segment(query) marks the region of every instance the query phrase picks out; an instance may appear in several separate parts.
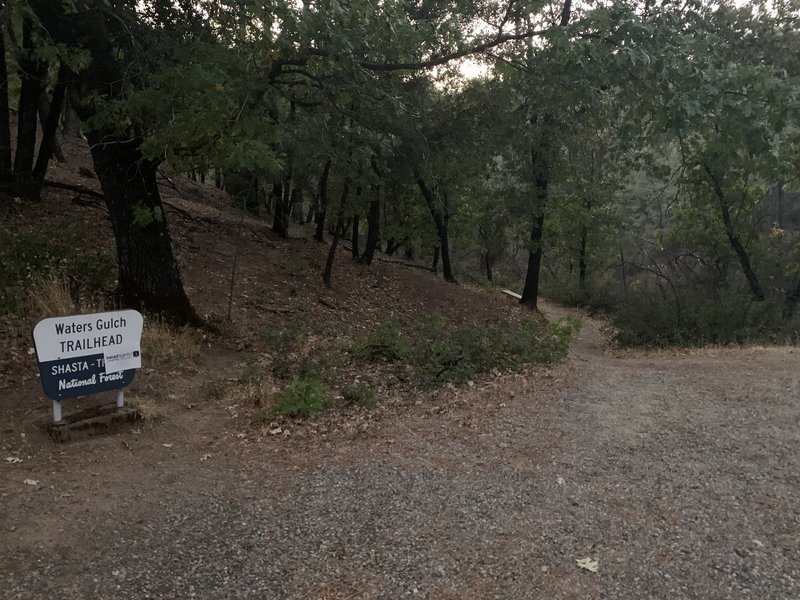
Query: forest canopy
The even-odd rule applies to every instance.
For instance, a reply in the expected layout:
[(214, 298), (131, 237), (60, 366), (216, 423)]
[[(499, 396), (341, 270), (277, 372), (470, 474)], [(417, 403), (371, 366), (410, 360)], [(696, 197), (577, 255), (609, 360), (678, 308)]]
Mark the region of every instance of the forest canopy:
[[(614, 318), (622, 342), (635, 344), (720, 343), (759, 339), (797, 339), (800, 294), (800, 54), (800, 1), (563, 1), (323, 0), (312, 1), (78, 0), (9, 0), (1, 7), (0, 199), (37, 200), (46, 184), (48, 161), (59, 160), (61, 136), (80, 134), (88, 141), (116, 241), (119, 303), (159, 312), (178, 323), (201, 324), (183, 288), (157, 183), (157, 174), (182, 175), (225, 190), (242, 210), (271, 219), (273, 232), (285, 238), (294, 227), (332, 245), (323, 284), (336, 285), (331, 259), (341, 238), (349, 238), (354, 259), (368, 266), (379, 251), (422, 262), (448, 280), (518, 289), (522, 303), (535, 310), (539, 294), (604, 312)], [(467, 78), (464, 59), (478, 66)]]

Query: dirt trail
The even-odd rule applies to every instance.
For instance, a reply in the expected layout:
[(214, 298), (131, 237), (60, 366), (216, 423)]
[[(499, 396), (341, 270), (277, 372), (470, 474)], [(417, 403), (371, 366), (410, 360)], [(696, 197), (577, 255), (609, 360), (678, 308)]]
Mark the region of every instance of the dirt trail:
[[(549, 373), (536, 371), (477, 384), (464, 401), (438, 407), (420, 406), (388, 420), (368, 435), (315, 443), (271, 438), (258, 439), (233, 424), (223, 408), (200, 423), (176, 420), (145, 431), (48, 449), (21, 465), (42, 482), (36, 489), (21, 483), (28, 471), (2, 463), (0, 586), (2, 598), (582, 598), (744, 598), (786, 600), (800, 595), (800, 352), (780, 348), (616, 355), (608, 349), (598, 324), (588, 319), (568, 361)], [(597, 559), (597, 574), (577, 567), (576, 559)]]

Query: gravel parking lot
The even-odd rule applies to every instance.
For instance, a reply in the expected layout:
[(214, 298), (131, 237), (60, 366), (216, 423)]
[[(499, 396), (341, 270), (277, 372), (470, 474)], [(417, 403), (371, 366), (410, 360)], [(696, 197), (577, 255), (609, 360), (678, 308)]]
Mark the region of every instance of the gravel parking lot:
[[(368, 435), (335, 437), (323, 443), (267, 438), (244, 444), (243, 433), (225, 429), (210, 416), (204, 424), (161, 423), (151, 431), (44, 448), (20, 466), (3, 464), (1, 491), (0, 594), (3, 598), (432, 598), (668, 598), (788, 600), (800, 595), (800, 352), (785, 347), (618, 355), (607, 349), (597, 325), (588, 321), (567, 362), (548, 373), (531, 372), (528, 379), (507, 376), (467, 391), (462, 401), (435, 412), (424, 406), (390, 417)], [(199, 460), (205, 444), (211, 444), (209, 460)], [(21, 482), (27, 476), (41, 481), (35, 488)]]

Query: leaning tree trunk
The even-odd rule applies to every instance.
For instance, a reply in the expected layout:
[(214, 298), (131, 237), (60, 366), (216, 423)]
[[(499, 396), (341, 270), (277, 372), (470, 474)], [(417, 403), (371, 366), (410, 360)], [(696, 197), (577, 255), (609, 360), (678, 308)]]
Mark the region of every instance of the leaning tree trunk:
[(10, 184), (12, 180), (11, 145), (9, 110), (8, 85), (8, 74), (5, 53), (5, 37), (4, 33), (0, 31), (0, 188), (4, 188)]
[(333, 160), (329, 158), (324, 165), (322, 173), (320, 177), (319, 186), (318, 203), (316, 209), (314, 218), (316, 227), (315, 230), (314, 239), (320, 242), (324, 242), (324, 230), (326, 217), (327, 203), (327, 184)]
[(726, 235), (732, 248), (737, 256), (743, 273), (748, 282), (753, 299), (758, 302), (765, 300), (765, 294), (755, 271), (752, 266), (749, 255), (737, 234), (731, 217), (728, 201), (720, 184), (707, 163), (702, 164), (717, 199)]
[(344, 208), (349, 191), (349, 179), (345, 178), (337, 220), (331, 245), (327, 257), (325, 268), (323, 275), (323, 281), (326, 288), (332, 289), (332, 271), (337, 247), (341, 236), (345, 235)]
[(440, 246), (435, 246), (433, 256), (431, 268), (431, 272), (438, 274), (438, 265), (440, 257)]
[(319, 201), (319, 198), (312, 195), (312, 198), (309, 204), (309, 208), (303, 221), (303, 224), (309, 224), (313, 222), (314, 215), (316, 210), (316, 207)]
[(417, 176), (417, 182), (433, 218), (439, 241), (443, 274), (446, 281), (455, 283), (456, 280), (452, 272), (449, 250), (448, 217), (446, 210), (441, 210), (438, 206), (433, 194), (421, 176)]
[(52, 100), (49, 104), (49, 113), (46, 117), (43, 127), (42, 138), (36, 163), (33, 171), (32, 196), (38, 198), (42, 189), (54, 146), (66, 93), (68, 72), (67, 68), (63, 66), (59, 69), (58, 80), (53, 92)]
[(13, 173), (16, 192), (22, 195), (31, 196), (36, 138), (38, 105), (43, 86), (43, 79), (46, 73), (47, 64), (34, 58), (34, 53), (32, 25), (29, 19), (23, 19), (23, 47), (19, 62), (19, 75), (21, 82), (18, 116), (18, 131)]
[[(53, 129), (52, 140), (50, 144), (48, 159), (54, 158), (59, 162), (65, 162), (65, 157), (62, 150), (63, 138), (60, 127), (61, 114), (63, 110), (64, 100), (66, 93), (66, 79), (67, 73), (66, 68), (62, 65), (59, 70), (56, 85), (53, 92), (53, 100), (49, 99), (46, 93), (40, 94), (38, 110), (39, 121), (44, 137), (48, 128), (53, 127), (49, 123), (55, 114), (55, 125)], [(53, 107), (56, 102), (57, 95), (62, 96), (54, 114)], [(37, 161), (41, 157), (41, 145)], [(59, 91), (60, 86), (63, 90)]]
[(177, 262), (174, 256), (167, 224), (156, 180), (157, 163), (144, 158), (140, 152), (140, 139), (120, 139), (112, 135), (107, 136), (96, 131), (88, 136), (96, 173), (100, 181), (116, 241), (119, 272), (118, 296), (122, 306), (146, 309), (160, 314), (175, 324), (200, 324), (200, 320), (190, 304), (183, 287)]

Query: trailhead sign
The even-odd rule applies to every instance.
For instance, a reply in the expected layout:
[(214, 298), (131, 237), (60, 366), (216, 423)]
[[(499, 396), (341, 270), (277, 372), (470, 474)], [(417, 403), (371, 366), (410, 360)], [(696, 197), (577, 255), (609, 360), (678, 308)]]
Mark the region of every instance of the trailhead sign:
[(140, 343), (143, 324), (143, 317), (137, 310), (121, 310), (109, 312), (49, 318), (39, 321), (34, 328), (33, 335), (44, 393), (54, 401), (123, 388), (132, 382), (137, 368), (141, 367)]

